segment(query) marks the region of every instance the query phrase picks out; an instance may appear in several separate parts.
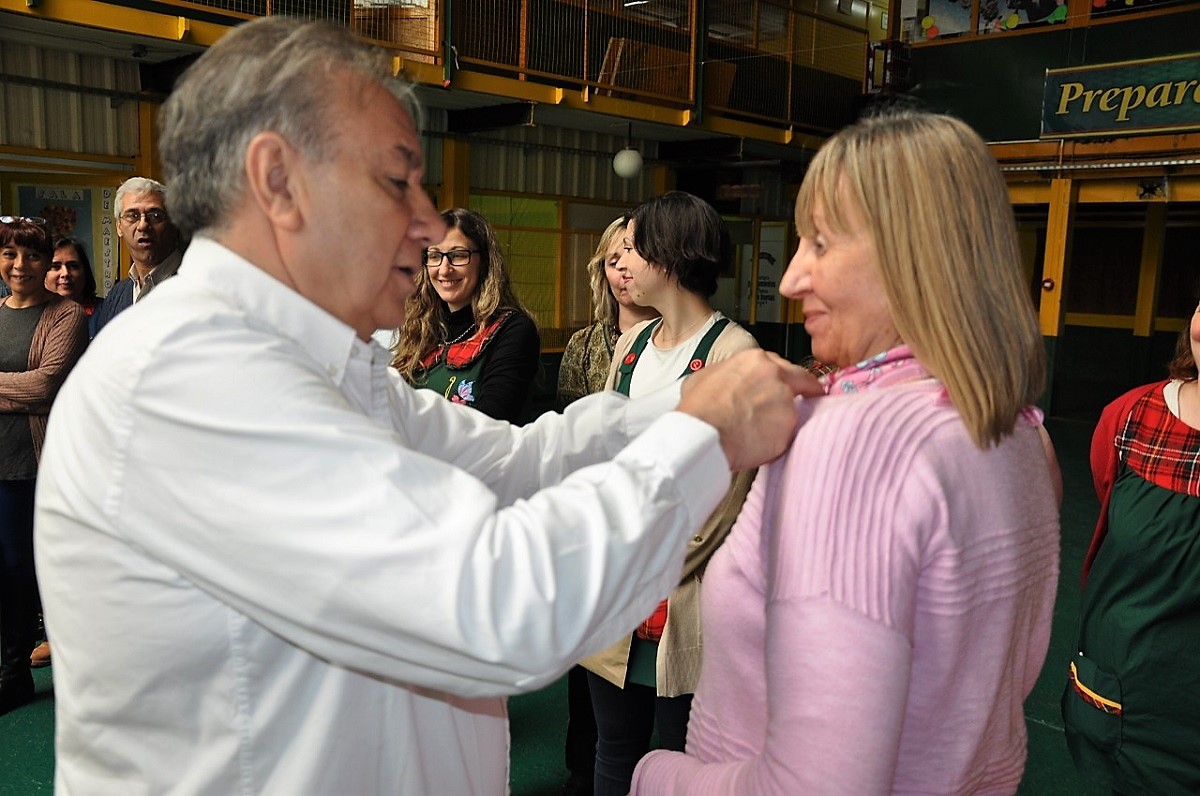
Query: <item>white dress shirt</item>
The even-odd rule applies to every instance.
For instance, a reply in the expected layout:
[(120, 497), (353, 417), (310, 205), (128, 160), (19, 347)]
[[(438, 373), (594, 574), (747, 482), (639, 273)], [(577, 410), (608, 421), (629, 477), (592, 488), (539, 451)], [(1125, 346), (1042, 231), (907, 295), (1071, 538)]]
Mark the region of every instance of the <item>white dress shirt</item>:
[(405, 385), (387, 365), (390, 354), (213, 240), (198, 238), (189, 248), (179, 275), (157, 287), (158, 299), (116, 318), (76, 367), (56, 400), (41, 465), (36, 523), (37, 561), (47, 623), (54, 635), (58, 794), (503, 794), (507, 786), (508, 733), (504, 695), (535, 689), (635, 626), (676, 584), (688, 535), (711, 513), (730, 482), (714, 428), (675, 411), (679, 387), (633, 402), (611, 393), (592, 396), (520, 429)]

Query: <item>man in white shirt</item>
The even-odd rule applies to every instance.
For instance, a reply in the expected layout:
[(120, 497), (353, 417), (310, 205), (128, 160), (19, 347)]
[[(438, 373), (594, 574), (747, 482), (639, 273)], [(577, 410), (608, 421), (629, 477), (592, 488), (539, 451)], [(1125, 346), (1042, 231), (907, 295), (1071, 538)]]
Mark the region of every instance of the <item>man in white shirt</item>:
[(58, 793), (504, 794), (507, 783), (507, 725), (503, 695), (534, 689), (637, 624), (675, 584), (687, 539), (725, 493), (732, 470), (754, 466), (781, 453), (794, 427), (793, 395), (817, 387), (800, 369), (761, 351), (700, 372), (672, 390), (633, 403), (614, 394), (592, 396), (520, 429), (403, 385), (371, 333), (399, 325), (426, 247), (444, 237), (444, 226), (421, 186), (423, 163), (406, 87), (392, 80), (388, 63), (340, 27), (270, 16), (229, 33), (190, 68), (162, 110), (160, 141), (173, 219), (194, 237), (179, 276), (157, 288), (158, 297), (99, 336), (58, 397), (38, 484), (37, 556), (46, 613), (54, 637)]
[(158, 284), (175, 275), (181, 262), (182, 254), (179, 248), (179, 234), (166, 209), (166, 188), (161, 182), (144, 177), (131, 177), (120, 186), (115, 194), (114, 211), (119, 235), (130, 253), (131, 264), (128, 278), (115, 284), (99, 307), (94, 325), (97, 333), (116, 316), (148, 294)]

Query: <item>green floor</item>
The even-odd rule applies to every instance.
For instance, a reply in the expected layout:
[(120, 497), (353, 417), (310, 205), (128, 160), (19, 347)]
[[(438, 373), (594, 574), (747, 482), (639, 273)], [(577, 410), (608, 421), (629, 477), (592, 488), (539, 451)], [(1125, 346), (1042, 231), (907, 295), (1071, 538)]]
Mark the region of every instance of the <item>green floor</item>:
[[(1078, 604), (1078, 574), (1098, 509), (1086, 460), (1091, 423), (1053, 419), (1047, 424), (1062, 462), (1066, 495), (1063, 510), (1062, 573), (1050, 652), (1045, 670), (1026, 706), (1030, 744), (1029, 762), (1020, 793), (1032, 796), (1087, 796), (1106, 792), (1083, 782), (1077, 774), (1065, 750), (1058, 705)], [(566, 775), (563, 763), (562, 738), (565, 728), (565, 678), (539, 692), (514, 698), (510, 704), (512, 727), (512, 796), (550, 796), (557, 793)], [(53, 725), (52, 668), (35, 672), (39, 695), (37, 702), (0, 718), (0, 794), (51, 794), (53, 778)]]

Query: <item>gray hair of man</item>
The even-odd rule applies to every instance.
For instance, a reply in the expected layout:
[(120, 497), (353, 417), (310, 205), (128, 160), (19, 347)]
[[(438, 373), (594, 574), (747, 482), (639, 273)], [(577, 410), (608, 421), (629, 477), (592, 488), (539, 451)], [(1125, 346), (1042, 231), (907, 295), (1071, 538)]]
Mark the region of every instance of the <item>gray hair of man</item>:
[(215, 43), (185, 72), (159, 113), (160, 149), (165, 175), (172, 188), (167, 211), (184, 235), (220, 230), (230, 219), (226, 216), (239, 204), (245, 185), (245, 154), (252, 138), (268, 130), (283, 136), (307, 158), (321, 163), (336, 155), (338, 123), (332, 111), (336, 97), (355, 88), (353, 76), (359, 77), (359, 91), (377, 82), (402, 102), (420, 129), (420, 112), (411, 85), (393, 76), (387, 53), (358, 39), (345, 28), (326, 22), (271, 16), (243, 24)]
[(145, 194), (155, 194), (161, 197), (165, 205), (167, 198), (167, 190), (165, 185), (153, 179), (138, 176), (127, 179), (117, 190), (114, 203), (114, 217), (119, 218), (123, 210), (124, 197), (128, 194), (140, 195)]

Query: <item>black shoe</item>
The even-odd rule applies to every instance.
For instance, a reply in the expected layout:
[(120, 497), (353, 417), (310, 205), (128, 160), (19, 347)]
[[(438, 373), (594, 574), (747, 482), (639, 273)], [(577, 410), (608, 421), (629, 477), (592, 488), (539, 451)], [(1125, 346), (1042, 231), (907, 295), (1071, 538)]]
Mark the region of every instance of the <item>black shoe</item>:
[(590, 775), (586, 776), (575, 772), (570, 775), (560, 792), (560, 796), (592, 796), (594, 791), (593, 786), (593, 779)]
[(27, 670), (22, 674), (17, 674), (10, 678), (0, 681), (0, 715), (6, 714), (33, 701), (35, 694), (34, 684), (31, 673)]

